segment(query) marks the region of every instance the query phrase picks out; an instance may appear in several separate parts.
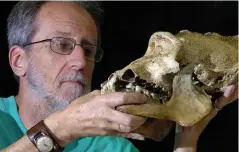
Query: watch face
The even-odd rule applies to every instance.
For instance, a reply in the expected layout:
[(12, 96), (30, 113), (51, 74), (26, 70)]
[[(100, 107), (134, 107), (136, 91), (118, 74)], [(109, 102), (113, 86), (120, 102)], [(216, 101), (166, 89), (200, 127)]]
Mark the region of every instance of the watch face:
[(50, 152), (53, 148), (53, 143), (52, 139), (47, 136), (44, 135), (40, 137), (36, 140), (36, 145), (39, 151), (42, 152)]

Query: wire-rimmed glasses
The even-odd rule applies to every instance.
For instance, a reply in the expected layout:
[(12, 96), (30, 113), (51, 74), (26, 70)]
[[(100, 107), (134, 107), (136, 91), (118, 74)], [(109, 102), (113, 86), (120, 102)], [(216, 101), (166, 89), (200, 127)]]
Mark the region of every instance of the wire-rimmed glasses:
[(23, 45), (23, 47), (34, 44), (39, 43), (45, 42), (49, 41), (50, 43), (50, 47), (53, 52), (63, 55), (70, 55), (74, 50), (76, 45), (77, 45), (81, 46), (84, 51), (84, 53), (86, 60), (94, 62), (98, 62), (102, 59), (103, 55), (103, 50), (96, 45), (87, 44), (81, 45), (83, 44), (77, 44), (75, 40), (70, 38), (58, 37), (54, 37), (50, 39), (47, 39), (39, 41), (33, 42)]

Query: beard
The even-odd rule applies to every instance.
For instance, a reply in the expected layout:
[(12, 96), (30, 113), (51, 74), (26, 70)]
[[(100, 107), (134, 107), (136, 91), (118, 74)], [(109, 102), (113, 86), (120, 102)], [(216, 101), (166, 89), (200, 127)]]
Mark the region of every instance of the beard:
[(88, 84), (87, 86), (86, 83), (80, 83), (80, 84), (76, 82), (66, 82), (71, 80), (76, 81), (84, 82), (84, 78), (82, 74), (80, 73), (76, 73), (78, 74), (69, 74), (65, 75), (55, 89), (48, 91), (44, 97), (48, 103), (52, 108), (52, 112), (56, 112), (55, 111), (64, 109), (72, 102), (81, 96), (82, 96), (90, 92), (91, 88)]
[[(34, 93), (38, 95), (43, 102), (46, 102), (50, 107), (50, 111), (45, 112), (49, 114), (50, 114), (55, 112), (59, 110), (65, 109), (70, 103), (81, 96), (82, 96), (90, 92), (91, 88), (90, 84), (86, 80), (82, 73), (77, 73), (73, 71), (61, 77), (56, 80), (57, 84), (53, 84), (53, 82), (51, 87), (48, 82), (47, 73), (45, 73), (41, 72), (39, 68), (35, 65), (33, 60), (31, 60), (30, 68), (29, 69), (27, 73), (27, 79), (29, 86)], [(75, 82), (68, 82), (72, 80)], [(81, 83), (76, 83), (79, 82)], [(42, 103), (37, 103), (40, 104)]]

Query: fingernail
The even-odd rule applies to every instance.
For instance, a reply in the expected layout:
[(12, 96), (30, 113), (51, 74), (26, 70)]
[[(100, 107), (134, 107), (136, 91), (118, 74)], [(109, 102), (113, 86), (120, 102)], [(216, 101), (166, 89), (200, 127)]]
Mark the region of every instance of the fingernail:
[(230, 97), (234, 92), (236, 87), (234, 86), (236, 85), (229, 85), (231, 86), (227, 86), (229, 87), (225, 90), (224, 95), (226, 97)]
[(145, 140), (145, 138), (143, 137), (137, 137), (138, 140)]
[(145, 139), (144, 136), (143, 136), (139, 134), (135, 134), (131, 137), (134, 139), (140, 140), (144, 140)]
[(142, 141), (146, 139), (143, 137), (142, 138), (138, 139)]

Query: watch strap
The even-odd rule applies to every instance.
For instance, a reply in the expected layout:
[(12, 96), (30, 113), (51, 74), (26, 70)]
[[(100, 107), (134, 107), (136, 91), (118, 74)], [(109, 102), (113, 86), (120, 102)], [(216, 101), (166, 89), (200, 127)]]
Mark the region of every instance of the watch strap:
[(27, 135), (30, 141), (37, 147), (36, 144), (36, 139), (40, 133), (42, 133), (46, 135), (52, 139), (54, 144), (52, 151), (53, 152), (60, 152), (64, 149), (61, 147), (60, 147), (56, 140), (57, 139), (52, 132), (50, 132), (49, 128), (45, 125), (44, 120), (42, 120), (39, 122), (34, 126), (27, 131)]

